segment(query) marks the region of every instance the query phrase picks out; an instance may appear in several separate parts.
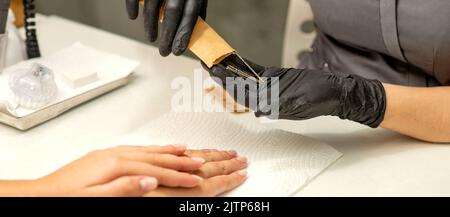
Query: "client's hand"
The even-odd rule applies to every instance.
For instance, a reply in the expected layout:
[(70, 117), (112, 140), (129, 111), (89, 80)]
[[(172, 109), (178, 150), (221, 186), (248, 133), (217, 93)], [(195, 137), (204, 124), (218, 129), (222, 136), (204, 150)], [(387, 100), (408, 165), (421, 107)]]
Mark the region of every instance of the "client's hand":
[(37, 186), (35, 187), (37, 195), (42, 196), (129, 196), (142, 196), (154, 189), (159, 185), (171, 187), (190, 188), (195, 187), (202, 183), (200, 177), (187, 172), (200, 170), (205, 161), (201, 155), (184, 156), (186, 150), (186, 146), (124, 146), (93, 152), (47, 176), (36, 181)]
[(201, 158), (206, 160), (206, 163), (199, 169), (193, 172), (204, 179), (199, 186), (192, 188), (181, 188), (159, 187), (155, 190), (150, 192), (145, 196), (152, 197), (208, 197), (217, 196), (229, 191), (241, 185), (247, 178), (247, 173), (246, 169), (248, 165), (246, 157), (238, 157), (236, 152), (232, 151), (226, 152), (214, 150), (204, 150), (200, 151), (190, 150), (185, 153), (186, 155), (192, 158)]

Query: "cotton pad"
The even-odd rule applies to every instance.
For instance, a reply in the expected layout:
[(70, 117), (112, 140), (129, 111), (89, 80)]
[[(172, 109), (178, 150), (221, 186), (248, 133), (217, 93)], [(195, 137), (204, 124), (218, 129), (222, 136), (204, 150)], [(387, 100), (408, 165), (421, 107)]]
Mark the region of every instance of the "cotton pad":
[(62, 75), (66, 84), (71, 87), (75, 89), (91, 83), (93, 83), (99, 80), (98, 74), (93, 70), (85, 70), (87, 69), (81, 70), (75, 70), (71, 69), (73, 70), (63, 71)]

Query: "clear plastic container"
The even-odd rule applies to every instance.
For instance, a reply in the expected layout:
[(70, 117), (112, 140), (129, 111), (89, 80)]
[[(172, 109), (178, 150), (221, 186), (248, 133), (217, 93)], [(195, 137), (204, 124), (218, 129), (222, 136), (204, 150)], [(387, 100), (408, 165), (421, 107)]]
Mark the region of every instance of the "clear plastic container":
[(52, 102), (56, 98), (58, 89), (54, 78), (54, 74), (51, 69), (39, 64), (35, 63), (28, 69), (20, 69), (14, 72), (11, 76), (9, 81), (9, 85), (14, 95), (14, 99), (19, 106), (29, 109), (37, 109), (47, 105)]

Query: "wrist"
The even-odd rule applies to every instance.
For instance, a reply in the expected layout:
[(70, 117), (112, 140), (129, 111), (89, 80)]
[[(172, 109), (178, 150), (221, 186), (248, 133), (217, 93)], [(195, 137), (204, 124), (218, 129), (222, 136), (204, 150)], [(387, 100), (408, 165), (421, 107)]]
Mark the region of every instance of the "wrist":
[(50, 176), (46, 176), (33, 181), (32, 180), (31, 186), (33, 191), (31, 192), (34, 196), (43, 197), (52, 196), (63, 195), (60, 186), (53, 180), (52, 180)]
[(33, 197), (40, 196), (40, 193), (38, 193), (42, 190), (41, 188), (38, 180), (16, 180), (12, 181), (4, 181), (0, 182), (0, 196), (17, 197)]
[(383, 85), (380, 81), (367, 79), (354, 75), (346, 77), (343, 86), (343, 93), (341, 99), (339, 115), (338, 116), (342, 119), (351, 120), (373, 128), (379, 127), (384, 119), (386, 108), (386, 93)]

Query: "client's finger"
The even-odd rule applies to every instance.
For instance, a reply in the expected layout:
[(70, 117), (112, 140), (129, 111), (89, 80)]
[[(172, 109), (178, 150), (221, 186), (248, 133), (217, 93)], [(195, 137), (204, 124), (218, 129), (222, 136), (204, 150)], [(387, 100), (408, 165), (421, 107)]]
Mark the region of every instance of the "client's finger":
[(202, 158), (206, 160), (206, 162), (220, 161), (229, 160), (236, 157), (237, 155), (236, 151), (226, 151), (208, 150), (188, 150), (184, 153), (188, 156), (191, 157), (198, 157)]
[(170, 187), (185, 187), (189, 188), (198, 186), (202, 182), (203, 178), (187, 173), (179, 172), (174, 170), (163, 168), (156, 166), (150, 164), (130, 161), (122, 163), (123, 164), (119, 168), (115, 168), (115, 175), (119, 177), (122, 176), (144, 176), (153, 177), (157, 179), (160, 185)]
[(205, 162), (204, 158), (194, 157), (189, 157), (179, 156), (168, 154), (158, 154), (142, 152), (125, 152), (121, 154), (121, 157), (128, 160), (146, 163), (150, 164), (164, 168), (171, 169), (179, 171), (194, 171), (198, 170), (202, 167)]
[(245, 182), (247, 178), (247, 170), (242, 170), (229, 175), (218, 176), (213, 178), (208, 179), (202, 182), (200, 186), (193, 188), (174, 188), (160, 187), (144, 196), (151, 197), (211, 197), (218, 196), (227, 192), (239, 186)]
[(246, 170), (242, 170), (229, 175), (219, 176), (217, 176), (209, 179), (202, 184), (202, 188), (206, 194), (202, 196), (212, 197), (220, 195), (232, 190), (239, 186), (245, 182), (247, 178), (247, 172)]
[(158, 185), (158, 181), (152, 177), (128, 176), (124, 177), (121, 177), (108, 183), (101, 185), (91, 187), (85, 191), (83, 196), (96, 197), (139, 197), (143, 196), (152, 190), (156, 189)]
[(197, 175), (204, 178), (208, 178), (223, 175), (228, 175), (237, 171), (247, 168), (248, 164), (247, 163), (247, 158), (243, 157), (239, 157), (234, 159), (224, 161), (210, 162), (205, 164), (198, 170), (193, 173)]
[(181, 155), (185, 153), (187, 149), (187, 145), (181, 144), (175, 144), (173, 145), (160, 146), (154, 145), (150, 145), (144, 146), (132, 145), (134, 146), (129, 145), (119, 146), (115, 148), (110, 149), (116, 153), (131, 152), (138, 152), (136, 151), (152, 153), (166, 154)]

